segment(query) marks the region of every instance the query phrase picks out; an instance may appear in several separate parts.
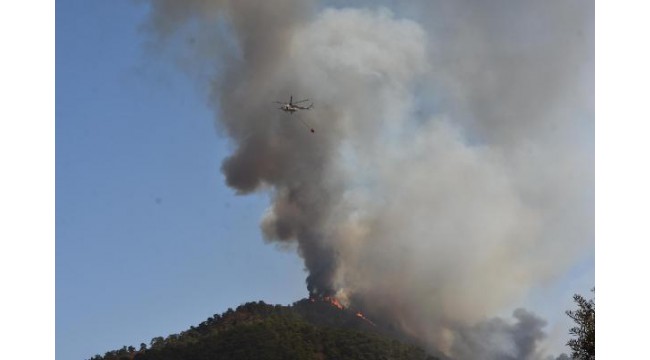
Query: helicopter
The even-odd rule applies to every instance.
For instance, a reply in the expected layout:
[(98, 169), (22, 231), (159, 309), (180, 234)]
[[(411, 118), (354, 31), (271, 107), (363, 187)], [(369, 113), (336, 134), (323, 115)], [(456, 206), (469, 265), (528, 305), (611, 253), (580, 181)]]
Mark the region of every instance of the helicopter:
[[(288, 112), (292, 115), (295, 112), (299, 110), (308, 110), (313, 108), (313, 103), (310, 103), (309, 106), (305, 106), (297, 105), (310, 100), (308, 99), (301, 100), (294, 103), (292, 94), (288, 103), (286, 102), (276, 101), (274, 102), (281, 105), (282, 106), (278, 109)], [(315, 133), (315, 130), (306, 124), (304, 120), (301, 117), (300, 120), (306, 127), (310, 129), (311, 133)]]
[(306, 99), (298, 101), (294, 103), (292, 99), (294, 98), (290, 95), (290, 100), (287, 104), (287, 102), (275, 101), (275, 103), (280, 104), (281, 104), (280, 110), (282, 110), (291, 114), (299, 110), (308, 110), (312, 108), (313, 107), (313, 103), (312, 103), (308, 106), (302, 106), (297, 104), (303, 103), (310, 100)]

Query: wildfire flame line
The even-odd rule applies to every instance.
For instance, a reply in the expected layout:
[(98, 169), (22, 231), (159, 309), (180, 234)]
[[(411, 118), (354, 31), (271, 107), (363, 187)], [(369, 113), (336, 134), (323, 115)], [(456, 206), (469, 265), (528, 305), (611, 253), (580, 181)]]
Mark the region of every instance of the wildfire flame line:
[[(339, 301), (339, 300), (334, 297), (326, 296), (323, 297), (319, 299), (316, 299), (312, 297), (309, 299), (311, 302), (315, 302), (318, 300), (325, 302), (326, 302), (337, 308), (344, 311), (345, 307)], [(356, 316), (374, 326), (377, 326), (372, 321), (367, 318), (359, 311), (358, 310), (355, 314)]]
[(332, 305), (340, 309), (341, 310), (345, 309), (345, 308), (336, 298), (327, 296), (325, 297), (323, 297), (323, 301), (329, 302)]
[(367, 318), (360, 312), (356, 312), (356, 314), (355, 315), (360, 318), (371, 324), (371, 325), (376, 326), (374, 323)]

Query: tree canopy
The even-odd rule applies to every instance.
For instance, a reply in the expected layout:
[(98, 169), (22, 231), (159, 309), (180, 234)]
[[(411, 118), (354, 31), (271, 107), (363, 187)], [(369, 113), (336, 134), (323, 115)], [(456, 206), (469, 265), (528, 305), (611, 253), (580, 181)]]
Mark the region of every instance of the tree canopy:
[(571, 339), (566, 343), (572, 350), (572, 358), (582, 360), (591, 360), (595, 359), (595, 303), (594, 299), (588, 300), (576, 293), (573, 298), (578, 306), (578, 310), (569, 310), (565, 312), (577, 324), (568, 332), (575, 337)]

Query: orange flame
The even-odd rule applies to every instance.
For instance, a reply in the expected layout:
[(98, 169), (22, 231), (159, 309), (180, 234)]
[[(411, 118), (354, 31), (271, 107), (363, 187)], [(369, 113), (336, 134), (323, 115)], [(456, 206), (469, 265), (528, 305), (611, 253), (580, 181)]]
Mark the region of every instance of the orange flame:
[(329, 302), (329, 303), (343, 311), (344, 307), (337, 299), (333, 297), (325, 296), (324, 298), (323, 296), (323, 301)]
[(361, 312), (357, 312), (356, 315), (358, 317), (364, 320), (374, 326), (376, 326), (373, 322), (366, 318)]

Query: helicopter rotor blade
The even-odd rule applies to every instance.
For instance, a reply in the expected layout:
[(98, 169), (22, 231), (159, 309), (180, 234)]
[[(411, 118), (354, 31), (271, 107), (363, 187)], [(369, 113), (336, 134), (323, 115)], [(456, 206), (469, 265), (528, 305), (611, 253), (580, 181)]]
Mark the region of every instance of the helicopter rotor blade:
[(292, 103), (294, 104), (298, 104), (304, 102), (309, 101), (309, 99), (305, 99), (300, 101), (294, 102)]

